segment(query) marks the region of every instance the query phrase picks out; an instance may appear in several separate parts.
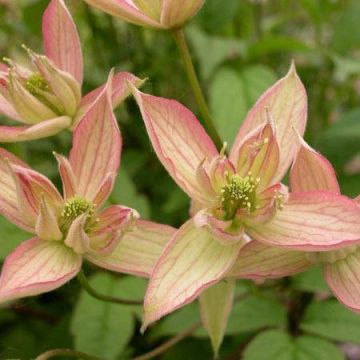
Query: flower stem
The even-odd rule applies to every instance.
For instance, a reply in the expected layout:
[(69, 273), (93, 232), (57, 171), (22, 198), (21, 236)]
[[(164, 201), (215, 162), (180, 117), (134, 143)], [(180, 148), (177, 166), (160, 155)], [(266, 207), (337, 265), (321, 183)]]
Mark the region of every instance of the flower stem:
[(221, 150), (223, 144), (221, 139), (216, 128), (208, 107), (203, 93), (197, 76), (195, 70), (192, 60), (188, 45), (186, 40), (185, 35), (182, 29), (178, 29), (173, 32), (174, 38), (180, 54), (182, 58), (187, 75), (191, 86), (200, 112), (203, 118), (205, 128), (214, 142), (218, 149)]
[(85, 360), (101, 360), (100, 358), (81, 352), (69, 349), (53, 349), (45, 352), (37, 357), (36, 358), (35, 360), (46, 360), (54, 357), (61, 356), (72, 357)]
[(199, 322), (194, 324), (190, 327), (184, 331), (173, 337), (169, 340), (153, 350), (147, 353), (134, 358), (131, 360), (147, 360), (152, 359), (165, 352), (172, 347), (184, 339), (192, 334), (201, 326), (201, 322)]
[(100, 294), (96, 289), (92, 288), (85, 275), (82, 269), (80, 271), (77, 276), (77, 278), (80, 284), (85, 291), (90, 295), (97, 299), (102, 301), (115, 303), (125, 305), (140, 305), (144, 304), (142, 300), (132, 300), (109, 296), (108, 295)]

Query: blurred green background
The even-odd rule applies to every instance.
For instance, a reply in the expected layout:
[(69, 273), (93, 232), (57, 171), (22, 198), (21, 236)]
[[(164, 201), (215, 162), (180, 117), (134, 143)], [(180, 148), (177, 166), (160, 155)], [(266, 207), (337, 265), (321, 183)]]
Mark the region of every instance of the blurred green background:
[[(264, 90), (286, 73), (292, 59), (296, 62), (298, 72), (306, 87), (309, 99), (309, 115), (306, 140), (334, 163), (343, 192), (351, 197), (360, 194), (360, 0), (206, 0), (205, 6), (186, 29), (198, 72), (219, 131), (223, 139), (231, 143), (248, 110)], [(251, 295), (235, 305), (220, 356), (228, 360), (321, 360), (360, 359), (360, 318), (342, 307), (333, 299), (323, 281), (320, 269), (314, 268), (309, 272), (275, 282), (264, 291), (247, 282), (239, 283), (239, 292), (247, 288)], [(106, 359), (127, 359), (150, 350), (195, 323), (199, 317), (197, 303), (192, 304), (160, 321), (142, 336), (138, 333), (142, 309), (102, 303), (81, 292), (76, 280), (54, 292), (34, 298), (25, 299), (0, 310), (0, 359), (31, 359), (46, 349), (62, 347), (75, 348)], [(68, 0), (68, 4), (78, 26), (85, 60), (85, 93), (103, 83), (112, 67), (149, 79), (143, 90), (159, 96), (177, 99), (197, 113), (197, 109), (172, 38), (168, 33), (142, 29), (106, 15), (86, 6), (82, 0)], [(121, 169), (111, 201), (137, 208), (143, 217), (178, 227), (187, 218), (189, 200), (165, 172), (151, 148), (138, 110), (133, 100), (129, 98), (116, 112), (124, 139)], [(0, 54), (21, 61), (27, 61), (22, 43), (41, 53), (41, 17), (48, 0), (0, 0)], [(8, 149), (60, 184), (52, 151), (68, 154), (71, 144), (71, 134), (64, 132), (52, 138), (28, 143), (5, 145)], [(92, 284), (101, 292), (131, 298), (142, 298), (146, 284), (145, 280), (124, 276), (114, 276), (88, 266), (86, 270), (92, 274)], [(166, 360), (195, 359), (212, 359), (211, 346), (202, 329), (158, 358)], [(0, 257), (1, 261), (22, 240), (30, 237), (0, 217)]]

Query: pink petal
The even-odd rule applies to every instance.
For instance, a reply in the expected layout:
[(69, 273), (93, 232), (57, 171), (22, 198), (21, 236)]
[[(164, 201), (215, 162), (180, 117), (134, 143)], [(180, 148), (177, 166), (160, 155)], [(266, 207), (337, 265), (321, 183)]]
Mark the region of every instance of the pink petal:
[(54, 290), (70, 280), (77, 274), (81, 266), (81, 258), (65, 246), (59, 242), (51, 241), (44, 241), (34, 237), (33, 239), (26, 241), (19, 246), (6, 259), (2, 271), (0, 281), (0, 302), (3, 302), (23, 297), (31, 296)]
[(248, 228), (247, 231), (250, 236), (257, 240), (269, 245), (283, 247), (296, 250), (314, 251), (323, 250), (332, 250), (347, 245), (360, 242), (360, 207), (352, 200), (344, 196), (338, 195), (331, 192), (319, 191), (315, 192), (295, 193), (290, 194), (288, 202), (284, 204), (283, 210), (278, 210), (274, 218), (266, 224)]
[(73, 146), (71, 150), (69, 160), (76, 176), (78, 187), (78, 195), (91, 199), (99, 188), (103, 181), (105, 176), (110, 173), (116, 173), (119, 167), (122, 142), (120, 132), (114, 115), (112, 110), (111, 99), (111, 74), (108, 83), (99, 96), (88, 111), (84, 116), (74, 132), (73, 141)]
[(202, 188), (200, 187), (196, 178), (196, 173), (199, 166), (206, 159), (210, 160), (218, 155), (216, 148), (212, 141), (198, 121), (192, 113), (182, 105), (176, 101), (148, 95), (134, 89), (133, 92), (142, 114), (150, 139), (159, 159), (176, 182), (190, 197), (197, 199), (201, 201), (205, 201), (207, 197)]
[(329, 161), (319, 153), (318, 153), (307, 144), (300, 138), (301, 146), (291, 170), (290, 177), (290, 184), (292, 192), (300, 192), (322, 190), (328, 190), (340, 194), (340, 190), (334, 169)]
[(324, 266), (324, 276), (326, 281), (334, 294), (343, 305), (360, 314), (360, 254), (359, 249), (344, 259), (331, 263), (326, 263)]
[(136, 224), (136, 228), (132, 231), (125, 232), (115, 250), (110, 254), (106, 256), (99, 254), (89, 254), (86, 256), (89, 261), (103, 268), (119, 272), (127, 273), (139, 276), (149, 277), (155, 264), (167, 243), (175, 232), (175, 229), (169, 226), (157, 224), (147, 221), (139, 220)]
[(126, 21), (142, 26), (147, 26), (157, 28), (162, 28), (161, 24), (145, 14), (145, 13), (137, 9), (134, 4), (130, 1), (126, 0), (85, 0), (88, 4), (93, 6), (111, 15), (119, 17)]
[(20, 117), (17, 113), (13, 106), (12, 106), (10, 102), (7, 101), (5, 97), (1, 94), (0, 95), (0, 114), (2, 114), (14, 120), (18, 120)]
[(182, 226), (175, 234), (163, 251), (153, 270), (145, 297), (144, 304), (144, 318), (143, 329), (153, 322), (159, 319), (163, 316), (192, 301), (204, 290), (220, 281), (230, 269), (238, 256), (240, 248), (242, 244), (237, 244), (224, 246), (214, 239), (208, 231), (204, 229), (195, 227), (192, 218)]
[(98, 231), (102, 231), (109, 228), (114, 229), (119, 229), (127, 223), (132, 218), (138, 216), (135, 210), (131, 209), (131, 208), (119, 205), (112, 205), (104, 210), (97, 216), (98, 220), (96, 225), (93, 230), (94, 232)]
[(305, 270), (312, 265), (305, 252), (300, 251), (296, 251), (275, 247), (271, 247), (256, 241), (251, 241), (241, 249), (240, 254), (233, 267), (229, 273), (229, 277), (253, 279), (274, 278), (278, 278), (292, 275)]
[[(138, 78), (132, 74), (127, 72), (118, 72), (113, 76), (112, 87), (112, 105), (114, 109), (129, 96), (131, 92), (129, 88), (128, 83), (132, 84), (136, 87), (140, 87), (145, 81)], [(91, 106), (103, 90), (106, 84), (104, 84), (89, 93), (82, 98), (79, 109), (74, 121), (73, 125), (74, 129), (83, 116)]]
[(83, 78), (83, 59), (80, 41), (76, 27), (76, 26), (63, 0), (52, 0), (45, 11), (43, 17), (42, 28), (45, 54), (61, 69), (71, 74), (81, 85)]
[(236, 138), (230, 154), (230, 159), (233, 163), (237, 163), (239, 151), (244, 138), (248, 133), (260, 125), (266, 123), (268, 118), (269, 112), (274, 120), (276, 132), (280, 150), (280, 164), (274, 182), (281, 180), (291, 163), (299, 147), (293, 127), (302, 135), (305, 129), (307, 117), (307, 98), (305, 89), (295, 70), (295, 66), (292, 65), (287, 75), (280, 80), (264, 93), (248, 114)]
[(87, 214), (82, 214), (75, 219), (72, 223), (69, 229), (66, 237), (64, 243), (66, 245), (73, 250), (76, 254), (80, 254), (80, 255), (84, 254), (88, 252), (90, 248), (90, 240), (84, 229), (87, 218)]
[(180, 26), (184, 24), (188, 20), (196, 14), (203, 5), (205, 0), (183, 0), (180, 2), (176, 0), (163, 0), (162, 4), (161, 23), (165, 28), (175, 28)]
[(7, 218), (7, 219), (26, 231), (34, 232), (33, 224), (26, 221), (23, 217), (18, 205), (16, 183), (14, 179), (10, 164), (15, 164), (24, 167), (28, 167), (28, 165), (23, 162), (15, 156), (4, 149), (0, 148), (0, 213)]
[(70, 163), (69, 162), (64, 156), (59, 155), (54, 152), (54, 156), (55, 156), (58, 163), (58, 167), (62, 182), (63, 187), (64, 199), (68, 199), (74, 197), (77, 193), (77, 185), (76, 178)]
[(229, 280), (220, 282), (204, 291), (199, 297), (202, 322), (210, 337), (214, 353), (216, 359), (225, 333), (229, 316), (232, 309), (235, 286), (235, 281)]
[(37, 124), (29, 126), (0, 126), (0, 142), (12, 142), (27, 141), (39, 139), (55, 135), (62, 130), (69, 127), (71, 124), (71, 118), (66, 116), (60, 116), (62, 117), (55, 118), (48, 120), (43, 121)]
[(355, 201), (356, 202), (360, 205), (360, 196), (358, 196), (354, 199)]
[(91, 200), (97, 207), (101, 207), (108, 198), (111, 193), (114, 186), (116, 177), (116, 173), (110, 173), (105, 176), (103, 181), (94, 195), (94, 196)]

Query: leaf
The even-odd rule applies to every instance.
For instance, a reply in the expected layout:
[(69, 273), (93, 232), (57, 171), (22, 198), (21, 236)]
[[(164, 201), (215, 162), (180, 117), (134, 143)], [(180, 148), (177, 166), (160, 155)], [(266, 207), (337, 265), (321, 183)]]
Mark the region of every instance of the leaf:
[(336, 346), (325, 340), (316, 337), (302, 336), (294, 339), (287, 333), (277, 330), (270, 330), (261, 333), (251, 341), (245, 350), (243, 360), (325, 360), (344, 360), (344, 357), (336, 347)]
[[(71, 331), (74, 336), (74, 341), (76, 350), (83, 351), (102, 358), (111, 359), (116, 359), (125, 348), (133, 333), (134, 329), (134, 307), (130, 306), (115, 304), (107, 302), (103, 302), (90, 296), (83, 290), (76, 305), (72, 320)], [(123, 279), (116, 278), (108, 273), (99, 273), (91, 278), (90, 283), (96, 290), (103, 294), (111, 296), (116, 296), (130, 299), (137, 298), (142, 298), (144, 290), (144, 280), (137, 278), (132, 278), (128, 277)]]
[(323, 277), (322, 266), (318, 265), (320, 266), (315, 266), (304, 272), (296, 275), (292, 277), (291, 281), (294, 288), (306, 292), (315, 292), (313, 293), (322, 292), (329, 292), (329, 289)]
[(360, 344), (360, 316), (352, 312), (334, 300), (329, 300), (311, 304), (306, 310), (303, 320), (300, 325), (302, 330), (313, 334), (320, 335), (329, 339)]
[(218, 70), (210, 86), (210, 105), (212, 113), (219, 131), (222, 138), (230, 144), (232, 143), (247, 113), (257, 100), (260, 95), (270, 86), (276, 81), (276, 77), (273, 71), (265, 66), (257, 65), (253, 65), (245, 68), (240, 73), (227, 67), (224, 67)]

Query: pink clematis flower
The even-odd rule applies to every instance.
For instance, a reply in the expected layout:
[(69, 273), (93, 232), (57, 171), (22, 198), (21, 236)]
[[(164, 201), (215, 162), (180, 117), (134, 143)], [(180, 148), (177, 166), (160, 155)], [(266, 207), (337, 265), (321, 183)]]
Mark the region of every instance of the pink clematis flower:
[[(360, 270), (359, 266), (360, 260), (360, 245), (345, 245), (339, 248), (335, 245), (334, 249), (330, 246), (328, 251), (313, 252), (291, 251), (284, 249), (270, 248), (263, 244), (254, 242), (245, 248), (231, 272), (234, 277), (257, 278), (274, 278), (291, 275), (307, 268), (318, 262), (323, 263), (324, 277), (330, 288), (341, 303), (356, 312), (360, 313)], [(307, 192), (311, 194), (318, 191), (328, 191), (334, 194), (340, 194), (340, 189), (334, 169), (328, 160), (309, 146), (304, 140), (300, 139), (301, 146), (291, 171), (290, 178), (290, 184), (293, 192)], [(346, 200), (352, 202), (360, 208), (360, 196), (352, 200)]]
[[(287, 171), (299, 147), (293, 127), (302, 134), (305, 128), (307, 107), (305, 90), (292, 65), (288, 74), (265, 92), (248, 115), (239, 132), (228, 159), (223, 151), (219, 154), (211, 140), (193, 114), (178, 102), (144, 94), (133, 87), (133, 92), (142, 114), (150, 138), (158, 157), (175, 181), (193, 200), (192, 212), (193, 217), (178, 230), (166, 246), (154, 268), (145, 297), (144, 322), (143, 328), (170, 312), (192, 301), (208, 288), (226, 277), (241, 253), (240, 249), (252, 238), (266, 244), (293, 249), (304, 249), (312, 251), (359, 242), (360, 210), (351, 200), (331, 192), (296, 193), (288, 194), (286, 187), (279, 182)], [(226, 292), (230, 298), (233, 292), (230, 286)]]
[(196, 14), (203, 5), (205, 0), (121, 0), (84, 0), (89, 4), (114, 16), (120, 17), (126, 21), (139, 25), (159, 29), (175, 29), (180, 27), (188, 20)]
[(63, 185), (63, 197), (47, 178), (30, 168), (24, 163), (6, 150), (0, 148), (0, 212), (11, 221), (21, 228), (35, 234), (33, 238), (22, 243), (5, 260), (0, 279), (0, 302), (38, 294), (56, 289), (74, 277), (79, 272), (84, 258), (105, 269), (148, 277), (155, 262), (166, 242), (174, 232), (173, 228), (145, 221), (134, 221), (139, 217), (135, 210), (119, 205), (114, 205), (103, 209), (103, 205), (111, 192), (120, 162), (122, 139), (112, 110), (111, 97), (111, 89), (112, 77), (107, 83), (74, 132), (73, 145), (69, 159), (55, 153)]
[[(31, 140), (51, 136), (66, 128), (74, 129), (83, 115), (101, 91), (102, 86), (83, 97), (81, 95), (81, 89), (83, 77), (83, 60), (79, 37), (75, 25), (69, 12), (62, 0), (52, 0), (45, 11), (42, 24), (45, 55), (39, 55), (26, 48), (31, 60), (32, 69), (25, 68), (7, 59), (9, 66), (0, 63), (0, 112), (10, 118), (25, 125), (19, 126), (0, 126), (0, 142), (10, 142)], [(126, 82), (130, 81), (136, 86), (140, 86), (142, 81), (130, 73), (120, 72), (113, 77), (112, 92), (112, 103), (114, 108), (129, 94)]]

